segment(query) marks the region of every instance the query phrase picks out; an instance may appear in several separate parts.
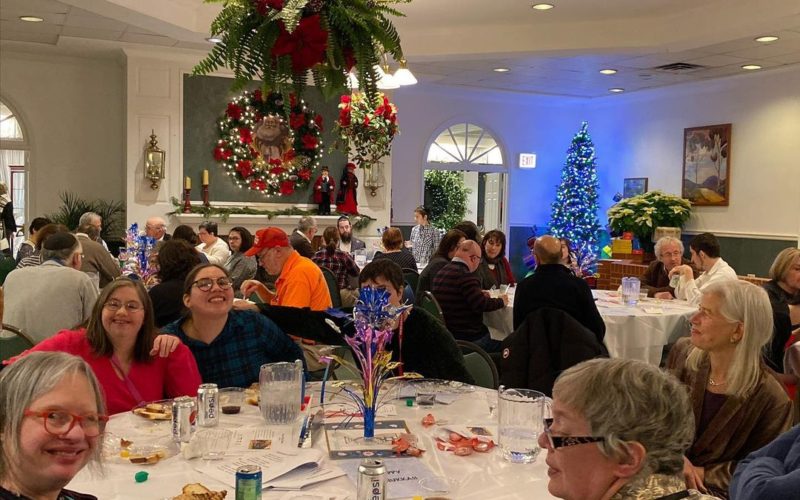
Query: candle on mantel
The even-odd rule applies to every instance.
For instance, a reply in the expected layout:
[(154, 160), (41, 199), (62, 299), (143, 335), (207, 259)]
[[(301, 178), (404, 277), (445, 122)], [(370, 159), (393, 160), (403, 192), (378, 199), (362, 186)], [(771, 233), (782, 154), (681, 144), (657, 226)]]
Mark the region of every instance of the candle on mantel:
[(188, 189), (187, 190), (191, 189), (191, 178), (187, 176), (188, 177), (185, 177), (184, 185), (184, 189)]
[(207, 186), (209, 185), (209, 181), (208, 170), (206, 169), (203, 170), (202, 179), (202, 184), (203, 186)]

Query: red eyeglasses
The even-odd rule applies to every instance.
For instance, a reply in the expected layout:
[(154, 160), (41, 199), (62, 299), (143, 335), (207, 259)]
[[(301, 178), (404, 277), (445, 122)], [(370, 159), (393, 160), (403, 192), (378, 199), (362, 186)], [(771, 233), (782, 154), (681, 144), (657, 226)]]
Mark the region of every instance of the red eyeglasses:
[(78, 415), (62, 410), (53, 410), (33, 411), (29, 409), (24, 411), (25, 417), (37, 417), (41, 418), (46, 432), (52, 435), (59, 437), (69, 433), (77, 422), (80, 426), (87, 437), (94, 437), (99, 435), (104, 432), (106, 423), (110, 418), (106, 415), (94, 414)]

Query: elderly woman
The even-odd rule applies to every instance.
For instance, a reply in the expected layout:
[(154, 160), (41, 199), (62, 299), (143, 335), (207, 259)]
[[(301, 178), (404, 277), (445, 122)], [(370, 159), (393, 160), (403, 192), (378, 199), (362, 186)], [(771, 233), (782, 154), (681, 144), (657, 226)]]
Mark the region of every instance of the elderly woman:
[(172, 336), (158, 335), (153, 323), (153, 311), (151, 301), (141, 282), (120, 277), (103, 289), (95, 305), (87, 327), (75, 331), (65, 330), (41, 342), (20, 356), (36, 351), (60, 351), (79, 356), (90, 365), (102, 386), (109, 413), (113, 414), (128, 411), (143, 402), (186, 395), (194, 395), (200, 382), (200, 376), (194, 359), (189, 349)]
[(653, 366), (639, 361), (622, 359), (596, 359), (581, 363), (563, 372), (555, 383), (553, 391), (552, 419), (545, 420), (545, 432), (539, 434), (539, 445), (547, 450), (546, 462), (549, 478), (548, 491), (556, 497), (571, 500), (673, 499), (684, 498), (695, 499), (712, 498), (693, 490), (686, 491), (682, 475), (683, 454), (692, 441), (694, 433), (690, 402), (685, 390), (678, 381)]
[[(670, 236), (666, 236), (659, 239), (656, 243), (654, 249), (656, 260), (650, 263), (648, 269), (644, 272), (640, 278), (642, 291), (647, 291), (649, 297), (653, 297), (657, 294), (661, 294), (666, 297), (674, 298), (674, 288), (669, 286), (670, 279), (668, 274), (672, 269), (681, 264), (692, 265), (690, 260), (683, 258), (684, 250), (684, 246), (681, 240)], [(695, 278), (699, 275), (694, 271)]]
[(496, 230), (492, 230), (485, 234), (481, 244), (483, 252), (483, 257), (479, 266), (478, 271), (482, 288), (485, 289), (497, 288), (501, 285), (515, 285), (515, 280), (508, 260), (505, 256), (506, 244), (506, 236), (502, 231)]
[(304, 357), (300, 348), (271, 321), (262, 315), (252, 311), (231, 310), (234, 297), (232, 280), (224, 267), (214, 264), (201, 264), (193, 269), (185, 279), (183, 301), (190, 314), (162, 328), (166, 332), (178, 336), (191, 350), (198, 362), (203, 381), (207, 383), (215, 383), (222, 387), (247, 387), (258, 380), (261, 364), (283, 361), (291, 362)]
[(237, 297), (241, 297), (240, 289), (243, 282), (254, 277), (258, 266), (255, 256), (246, 256), (245, 253), (253, 246), (253, 237), (249, 231), (243, 227), (234, 227), (229, 231), (228, 238), (228, 243), (230, 247), (231, 253), (224, 266), (228, 271), (233, 282), (233, 286), (234, 292)]
[(183, 313), (183, 286), (185, 278), (194, 267), (200, 263), (199, 252), (185, 240), (174, 238), (159, 244), (157, 258), (159, 284), (152, 287), (149, 291), (155, 313), (154, 323), (159, 328), (180, 318)]
[(666, 367), (687, 385), (693, 405), (696, 426), (694, 442), (686, 454), (685, 473), (687, 486), (709, 491), (726, 499), (730, 479), (738, 461), (751, 452), (765, 445), (790, 427), (792, 418), (791, 403), (783, 389), (763, 363), (761, 353), (772, 334), (771, 310), (766, 291), (745, 281), (729, 280), (711, 284), (703, 291), (698, 311), (691, 319), (691, 338), (680, 339), (670, 353)]
[(329, 269), (335, 276), (338, 289), (339, 287), (343, 307), (352, 307), (355, 303), (359, 293), (350, 285), (351, 279), (358, 277), (360, 271), (350, 254), (338, 249), (340, 239), (337, 227), (330, 226), (325, 229), (323, 233), (323, 238), (326, 245), (315, 253), (312, 259), (319, 267)]
[(429, 223), (429, 213), (426, 207), (420, 206), (414, 210), (414, 217), (417, 224), (411, 229), (410, 241), (412, 254), (416, 262), (423, 263), (429, 262), (442, 237), (440, 232)]
[(383, 232), (382, 237), (383, 252), (377, 252), (374, 256), (373, 260), (386, 259), (393, 261), (403, 269), (408, 269), (417, 270), (417, 265), (413, 255), (408, 251), (403, 249), (403, 237), (401, 231), (395, 227), (389, 227)]
[[(800, 314), (800, 249), (791, 247), (783, 250), (777, 255), (769, 271), (770, 281), (764, 285), (772, 305), (774, 331), (770, 351), (767, 357), (770, 367), (778, 372), (784, 372), (783, 361), (785, 347), (792, 333), (800, 334), (800, 320), (797, 319)], [(784, 383), (797, 383), (796, 377), (790, 379), (782, 379)]]
[(420, 274), (415, 297), (419, 299), (424, 291), (429, 291), (432, 287), (433, 279), (441, 268), (448, 264), (455, 254), (456, 250), (462, 241), (466, 240), (466, 235), (461, 231), (457, 229), (452, 229), (443, 236), (436, 251), (428, 264)]
[(90, 367), (80, 358), (62, 353), (42, 353), (32, 354), (0, 372), (0, 483), (0, 498), (9, 499), (90, 500), (96, 497), (63, 489), (88, 462), (100, 463), (101, 436), (107, 420), (100, 386)]

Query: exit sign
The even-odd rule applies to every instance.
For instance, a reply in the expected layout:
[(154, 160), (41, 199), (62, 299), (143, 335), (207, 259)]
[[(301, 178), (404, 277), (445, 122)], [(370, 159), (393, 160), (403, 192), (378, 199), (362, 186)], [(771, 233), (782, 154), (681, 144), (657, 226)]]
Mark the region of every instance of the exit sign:
[(536, 154), (530, 153), (521, 153), (519, 156), (519, 168), (528, 169), (532, 169), (536, 167)]

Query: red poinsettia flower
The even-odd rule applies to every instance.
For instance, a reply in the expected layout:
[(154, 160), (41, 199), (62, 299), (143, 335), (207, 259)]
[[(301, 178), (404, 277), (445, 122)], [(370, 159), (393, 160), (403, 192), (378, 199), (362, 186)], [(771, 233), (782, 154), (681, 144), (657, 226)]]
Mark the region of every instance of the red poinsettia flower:
[(256, 158), (260, 157), (261, 156), (260, 152), (255, 149), (251, 146), (248, 146), (249, 153), (251, 157)]
[(250, 188), (255, 190), (262, 191), (266, 189), (266, 184), (263, 180), (257, 179), (255, 179), (250, 181)]
[(242, 127), (238, 128), (240, 140), (243, 144), (251, 144), (253, 139), (252, 138), (252, 132), (250, 128), (246, 127)]
[(293, 33), (288, 32), (281, 21), (280, 25), (281, 31), (272, 49), (272, 56), (277, 57), (287, 55), (291, 57), (293, 72), (301, 73), (323, 61), (328, 38), (328, 32), (322, 29), (319, 14), (302, 18)]
[(302, 144), (304, 149), (314, 149), (317, 147), (318, 141), (314, 135), (310, 134), (304, 134), (302, 138)]
[(363, 122), (364, 126), (368, 126), (370, 122), (370, 119), (368, 115), (365, 115), (364, 118)]
[(280, 166), (275, 166), (269, 170), (270, 173), (274, 175), (279, 176), (287, 171), (287, 170)]
[(268, 161), (269, 165), (274, 166), (281, 166), (282, 163), (281, 159), (273, 158)]
[(227, 106), (226, 114), (232, 119), (236, 120), (240, 120), (242, 115), (242, 108), (234, 103), (229, 103)]
[(299, 170), (297, 176), (301, 179), (305, 181), (306, 181), (310, 180), (312, 173), (311, 169), (306, 168), (302, 168), (304, 169)]
[(223, 161), (228, 159), (232, 156), (232, 152), (230, 150), (226, 149), (224, 145), (220, 145), (214, 149), (214, 157), (216, 161)]
[(283, 162), (291, 162), (296, 157), (296, 153), (294, 149), (295, 148), (291, 148), (284, 153), (282, 158)]
[(291, 113), (289, 121), (291, 128), (296, 130), (305, 125), (306, 121), (305, 115), (301, 113)]
[(251, 161), (247, 160), (241, 160), (237, 162), (236, 170), (240, 173), (240, 175), (245, 178), (250, 177), (253, 171), (252, 169), (252, 165)]
[(263, 99), (263, 95), (260, 89), (256, 89), (253, 93), (253, 99), (257, 102), (261, 102)]
[(314, 118), (314, 122), (320, 131), (323, 131), (323, 118), (321, 115), (317, 114)]
[(258, 13), (263, 16), (267, 15), (270, 9), (278, 10), (282, 10), (283, 6), (283, 0), (254, 0), (254, 5)]
[(290, 195), (294, 192), (295, 188), (294, 182), (290, 180), (286, 180), (281, 182), (280, 187), (280, 193), (282, 196), (286, 196)]
[(351, 103), (351, 99), (350, 95), (345, 94), (340, 97), (340, 103), (347, 104)]

